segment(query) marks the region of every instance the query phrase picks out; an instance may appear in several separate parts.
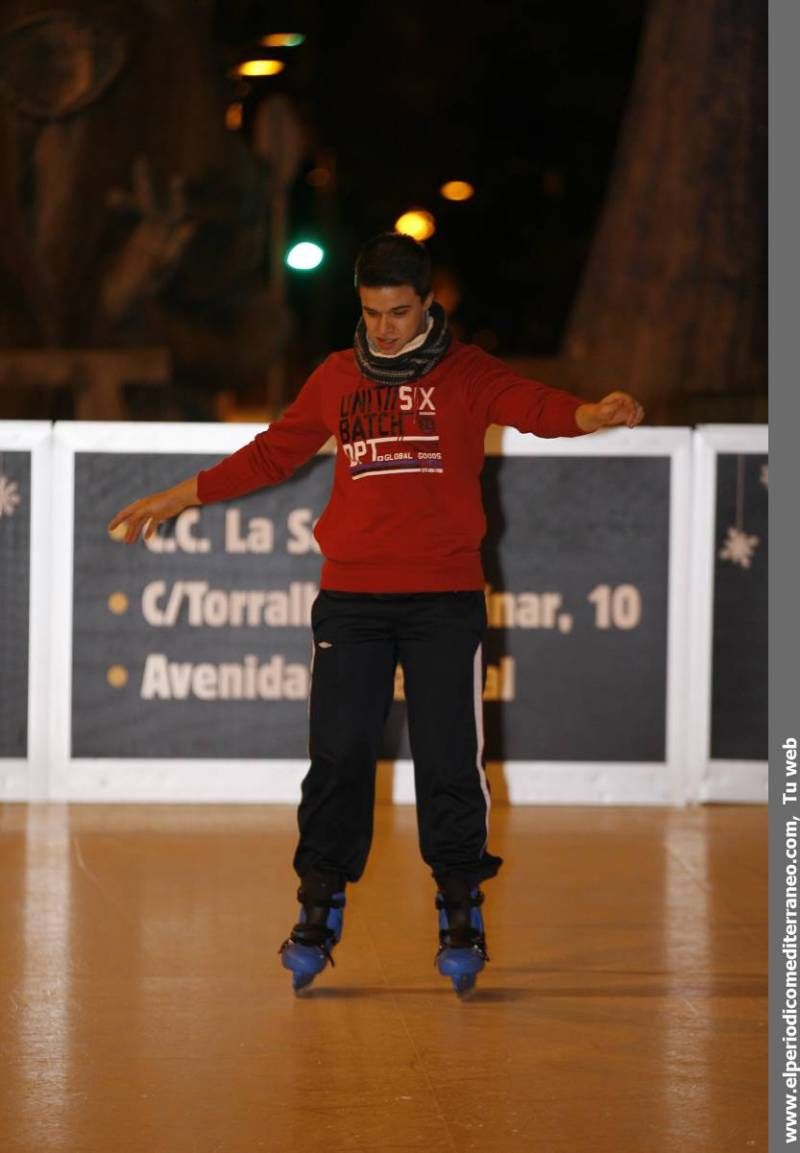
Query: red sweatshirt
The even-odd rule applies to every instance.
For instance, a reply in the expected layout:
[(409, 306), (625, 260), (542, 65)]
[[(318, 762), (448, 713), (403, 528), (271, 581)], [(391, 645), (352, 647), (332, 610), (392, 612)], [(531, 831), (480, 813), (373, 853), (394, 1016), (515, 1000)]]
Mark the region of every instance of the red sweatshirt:
[(374, 593), (478, 590), (485, 587), (479, 549), (486, 527), (479, 479), (484, 457), (484, 435), (489, 424), (508, 425), (541, 437), (581, 436), (573, 414), (583, 401), (570, 394), (521, 377), (477, 347), (453, 340), (443, 360), (430, 372), (408, 385), (379, 386), (360, 374), (352, 349), (331, 354), (310, 376), (296, 399), (280, 418), (246, 446), (198, 475), (198, 495), (203, 504), (235, 497), (285, 480), (333, 435), (337, 445), (332, 496), (314, 531), (324, 559), (320, 587), (334, 590)]

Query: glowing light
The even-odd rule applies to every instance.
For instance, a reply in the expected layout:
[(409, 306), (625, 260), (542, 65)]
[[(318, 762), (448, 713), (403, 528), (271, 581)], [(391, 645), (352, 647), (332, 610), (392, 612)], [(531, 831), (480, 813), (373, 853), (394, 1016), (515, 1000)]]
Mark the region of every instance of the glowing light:
[(286, 264), (291, 268), (298, 271), (309, 271), (318, 267), (324, 259), (324, 250), (316, 243), (305, 241), (293, 245), (286, 255)]
[(241, 103), (236, 102), (229, 105), (226, 110), (225, 119), (226, 128), (231, 131), (241, 130), (243, 113)]
[(273, 33), (264, 37), (260, 42), (263, 46), (273, 48), (290, 48), (299, 46), (304, 43), (306, 37), (302, 34), (296, 33)]
[(435, 231), (435, 219), (429, 212), (418, 209), (414, 209), (402, 214), (395, 223), (396, 231), (410, 236), (419, 241), (424, 241), (433, 235)]
[(258, 59), (243, 62), (236, 67), (234, 74), (249, 77), (261, 77), (277, 75), (284, 70), (285, 66), (284, 62), (273, 59)]
[(474, 187), (469, 182), (456, 180), (457, 181), (449, 181), (442, 185), (440, 189), (441, 194), (445, 199), (458, 202), (467, 200), (473, 197), (475, 193)]

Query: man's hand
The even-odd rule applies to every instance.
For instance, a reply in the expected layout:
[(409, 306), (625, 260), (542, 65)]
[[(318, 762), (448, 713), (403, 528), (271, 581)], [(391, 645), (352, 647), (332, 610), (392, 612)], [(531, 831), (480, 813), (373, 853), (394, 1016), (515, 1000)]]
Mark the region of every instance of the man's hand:
[(592, 432), (602, 428), (621, 426), (634, 427), (644, 420), (644, 408), (628, 393), (621, 391), (614, 391), (595, 404), (589, 403), (582, 405), (576, 410), (575, 417), (576, 423), (583, 432)]
[(159, 524), (177, 516), (188, 507), (201, 504), (197, 494), (197, 477), (192, 477), (169, 489), (149, 495), (123, 508), (108, 524), (108, 531), (113, 534), (116, 528), (125, 533), (121, 538), (128, 544), (136, 543), (144, 528), (144, 539), (151, 538)]

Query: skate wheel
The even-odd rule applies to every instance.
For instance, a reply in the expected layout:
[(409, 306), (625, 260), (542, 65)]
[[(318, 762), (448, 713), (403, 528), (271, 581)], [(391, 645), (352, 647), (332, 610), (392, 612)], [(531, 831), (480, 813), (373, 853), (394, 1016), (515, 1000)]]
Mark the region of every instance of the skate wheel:
[(473, 972), (469, 974), (460, 974), (452, 977), (453, 988), (460, 999), (468, 999), (476, 989), (476, 976)]
[(484, 957), (477, 949), (467, 948), (447, 948), (440, 951), (436, 959), (436, 964), (442, 976), (450, 976), (454, 982), (463, 977), (469, 977), (474, 981), (476, 976), (484, 967), (485, 962)]
[(309, 990), (313, 982), (315, 974), (293, 972), (292, 977), (292, 987), (295, 995), (300, 995)]
[(327, 963), (327, 958), (321, 950), (316, 948), (290, 943), (281, 953), (281, 962), (284, 968), (292, 972), (293, 976), (304, 984), (308, 983), (324, 969)]

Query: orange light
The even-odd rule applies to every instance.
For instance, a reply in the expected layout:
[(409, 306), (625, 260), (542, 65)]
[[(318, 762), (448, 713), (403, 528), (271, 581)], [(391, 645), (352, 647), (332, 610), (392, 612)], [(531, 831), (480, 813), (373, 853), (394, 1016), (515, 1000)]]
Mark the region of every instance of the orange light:
[(290, 48), (300, 46), (305, 40), (305, 35), (297, 33), (273, 33), (262, 38), (260, 42), (263, 46), (273, 48)]
[(273, 59), (257, 59), (243, 62), (236, 67), (235, 72), (236, 75), (248, 77), (263, 77), (276, 75), (283, 71), (285, 67), (284, 62)]
[(225, 121), (226, 128), (231, 131), (238, 131), (242, 126), (243, 111), (241, 103), (236, 102), (229, 105), (226, 110)]
[(469, 182), (456, 180), (447, 182), (441, 186), (440, 193), (445, 199), (458, 202), (467, 200), (473, 197), (475, 193), (474, 187)]
[(408, 235), (419, 241), (423, 241), (431, 237), (435, 231), (435, 219), (429, 212), (419, 209), (415, 209), (402, 214), (395, 223), (395, 231)]

